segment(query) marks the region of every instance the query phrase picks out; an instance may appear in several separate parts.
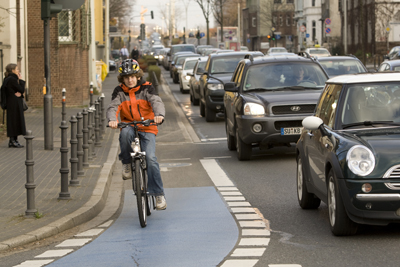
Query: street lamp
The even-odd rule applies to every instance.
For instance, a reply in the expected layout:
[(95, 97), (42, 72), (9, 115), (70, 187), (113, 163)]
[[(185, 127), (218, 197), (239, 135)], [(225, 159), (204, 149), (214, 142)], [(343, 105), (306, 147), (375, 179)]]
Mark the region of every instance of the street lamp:
[(129, 28), (128, 32), (129, 36), (128, 41), (128, 51), (130, 54), (131, 49), (130, 51), (131, 36), (131, 21), (133, 18), (132, 16), (129, 21)]

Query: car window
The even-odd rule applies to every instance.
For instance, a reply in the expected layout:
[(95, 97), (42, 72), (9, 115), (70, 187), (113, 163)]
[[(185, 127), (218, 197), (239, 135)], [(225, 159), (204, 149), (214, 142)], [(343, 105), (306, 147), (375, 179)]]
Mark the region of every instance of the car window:
[(194, 67), (197, 61), (195, 60), (192, 60), (188, 61), (185, 63), (184, 70), (193, 70)]
[(195, 47), (193, 46), (175, 46), (177, 47), (172, 47), (171, 49), (171, 53), (174, 54), (177, 52), (188, 51), (196, 52), (195, 51)]
[(322, 54), (329, 54), (329, 51), (325, 49), (310, 49), (310, 54), (315, 54), (313, 55)]
[(348, 59), (350, 60), (328, 60), (320, 61), (320, 63), (326, 71), (330, 77), (332, 77), (340, 75), (356, 73), (365, 73), (366, 71), (362, 63), (357, 60), (352, 60)]
[(400, 82), (388, 82), (384, 83), (374, 83), (358, 84), (349, 86), (344, 97), (344, 101), (343, 110), (341, 118), (343, 124), (348, 124), (367, 121), (387, 121), (400, 122)]
[(335, 121), (336, 114), (339, 97), (342, 89), (342, 85), (338, 85), (330, 84), (331, 85), (327, 85), (327, 87), (324, 92), (323, 96), (321, 97), (320, 102), (321, 103), (318, 107), (316, 114), (319, 117), (323, 120), (324, 124), (331, 128), (333, 128)]
[(400, 66), (397, 66), (393, 68), (393, 71), (400, 71)]
[(273, 90), (285, 87), (299, 86), (311, 88), (322, 89), (324, 86), (327, 78), (320, 66), (318, 64), (310, 63), (305, 63), (284, 62), (280, 63), (257, 65), (249, 67), (246, 73), (243, 90), (245, 91), (255, 89), (269, 89)]
[(378, 72), (381, 72), (385, 70), (388, 64), (383, 63), (383, 65), (382, 63), (378, 70)]
[(235, 82), (236, 86), (239, 86), (240, 85), (240, 81), (239, 79), (241, 75), (242, 70), (243, 72), (244, 64), (239, 64), (241, 65), (238, 65), (233, 76), (232, 77), (232, 81)]
[(237, 57), (233, 57), (227, 58), (228, 57), (220, 58), (215, 58), (212, 63), (211, 66), (211, 74), (226, 73), (233, 73), (235, 70), (240, 60), (244, 58), (245, 57), (241, 55)]
[(207, 62), (206, 61), (202, 61), (198, 63), (197, 70), (196, 74), (198, 75), (202, 75), (205, 71), (205, 66)]

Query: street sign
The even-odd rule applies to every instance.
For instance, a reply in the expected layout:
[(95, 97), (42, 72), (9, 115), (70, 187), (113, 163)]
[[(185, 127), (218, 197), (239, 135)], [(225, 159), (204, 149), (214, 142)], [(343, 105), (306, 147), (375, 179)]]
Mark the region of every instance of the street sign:
[(247, 41), (247, 43), (250, 43), (250, 38), (248, 38)]
[(201, 32), (200, 35), (201, 38), (205, 36), (205, 33), (203, 32)]
[(275, 37), (278, 41), (281, 37), (281, 35), (279, 34), (275, 34)]
[(277, 29), (274, 27), (272, 27), (271, 30), (274, 31)]
[(310, 34), (308, 32), (306, 35), (306, 38), (309, 38), (310, 36)]
[(299, 27), (300, 32), (305, 32), (306, 31), (306, 27), (303, 25)]
[(389, 32), (390, 32), (390, 27), (386, 27), (386, 31)]
[(330, 34), (331, 33), (331, 29), (328, 27), (326, 27), (325, 30), (326, 34)]
[(325, 24), (328, 25), (330, 25), (332, 21), (331, 20), (330, 18), (326, 18), (325, 20)]

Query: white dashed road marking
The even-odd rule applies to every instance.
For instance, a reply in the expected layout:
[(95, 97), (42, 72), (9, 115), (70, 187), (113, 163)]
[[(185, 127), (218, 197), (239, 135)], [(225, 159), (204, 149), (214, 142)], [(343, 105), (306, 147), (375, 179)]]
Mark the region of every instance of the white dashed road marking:
[(53, 259), (49, 260), (29, 260), (22, 263), (18, 265), (14, 266), (15, 267), (40, 267), (50, 263), (54, 261)]
[(86, 231), (78, 234), (74, 236), (77, 237), (82, 237), (95, 236), (99, 235), (103, 230), (104, 232), (104, 229), (93, 229)]
[(45, 258), (60, 257), (64, 256), (68, 254), (73, 251), (75, 251), (72, 249), (62, 249), (58, 250), (49, 250), (37, 256), (34, 257), (37, 258)]
[(59, 244), (54, 247), (73, 247), (82, 246), (86, 244), (87, 243), (93, 239), (89, 238), (87, 239), (70, 239), (66, 240)]

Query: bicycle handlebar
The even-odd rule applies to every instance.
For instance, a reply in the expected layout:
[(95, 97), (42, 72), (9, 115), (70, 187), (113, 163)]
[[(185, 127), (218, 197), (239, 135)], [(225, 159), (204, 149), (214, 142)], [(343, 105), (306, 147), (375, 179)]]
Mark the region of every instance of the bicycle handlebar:
[[(161, 125), (164, 121), (164, 120), (160, 123), (155, 123), (154, 120), (146, 119), (148, 120), (141, 121), (123, 122), (119, 122), (117, 126), (117, 128), (124, 128), (130, 125), (134, 125), (135, 126), (139, 125), (148, 126), (154, 125), (156, 126)], [(109, 127), (109, 125), (106, 125), (106, 127)]]

